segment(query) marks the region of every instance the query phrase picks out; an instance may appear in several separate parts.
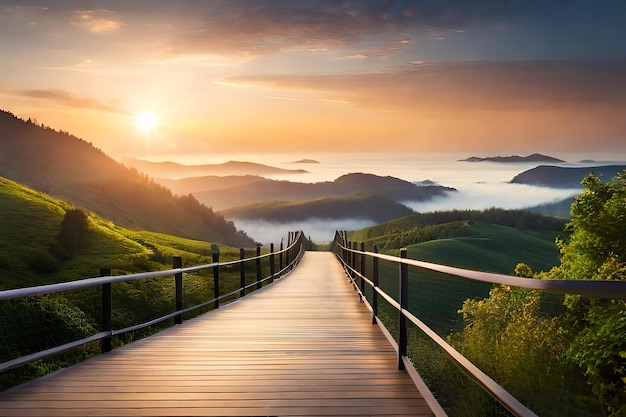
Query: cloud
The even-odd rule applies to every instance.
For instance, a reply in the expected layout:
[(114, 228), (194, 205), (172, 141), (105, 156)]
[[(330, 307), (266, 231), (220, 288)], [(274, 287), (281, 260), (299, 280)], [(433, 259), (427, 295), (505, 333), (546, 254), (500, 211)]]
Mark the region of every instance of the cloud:
[(125, 113), (122, 109), (95, 99), (76, 95), (66, 91), (56, 90), (19, 90), (1, 89), (0, 93), (44, 102), (63, 107), (82, 109), (91, 109), (114, 113)]
[[(196, 10), (196, 16), (184, 21), (187, 30), (167, 42), (163, 54), (170, 57), (194, 55), (226, 55), (250, 59), (292, 50), (327, 51), (334, 48), (355, 47), (360, 50), (368, 50), (383, 37), (389, 37), (388, 42), (405, 44), (409, 42), (408, 36), (398, 39), (397, 30), (409, 31), (414, 37), (433, 32), (444, 33), (449, 30), (456, 30), (461, 22), (456, 20), (446, 7), (434, 6), (419, 8), (397, 2), (366, 1), (358, 2), (339, 2), (278, 0), (270, 2), (257, 0), (230, 1), (213, 1), (203, 10)], [(358, 56), (360, 52), (351, 55)]]
[(626, 60), (618, 61), (505, 61), (418, 62), (414, 64), (385, 68), (378, 72), (332, 75), (267, 75), (230, 77), (225, 81), (240, 85), (249, 85), (289, 91), (306, 91), (319, 94), (326, 99), (345, 101), (361, 106), (392, 108), (426, 114), (458, 111), (498, 111), (517, 110), (542, 111), (547, 109), (560, 110), (589, 108), (598, 105), (605, 106), (608, 111), (622, 111), (626, 106)]
[(74, 10), (74, 23), (85, 28), (90, 32), (96, 34), (101, 34), (115, 31), (119, 29), (122, 24), (121, 20), (117, 14), (108, 10)]

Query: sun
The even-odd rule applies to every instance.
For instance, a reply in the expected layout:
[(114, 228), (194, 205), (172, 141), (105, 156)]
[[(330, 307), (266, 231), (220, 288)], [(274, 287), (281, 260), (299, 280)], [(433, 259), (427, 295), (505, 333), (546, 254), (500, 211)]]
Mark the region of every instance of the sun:
[(149, 134), (153, 132), (158, 125), (158, 120), (155, 114), (151, 112), (142, 112), (137, 115), (135, 121), (136, 126), (141, 133), (145, 134)]

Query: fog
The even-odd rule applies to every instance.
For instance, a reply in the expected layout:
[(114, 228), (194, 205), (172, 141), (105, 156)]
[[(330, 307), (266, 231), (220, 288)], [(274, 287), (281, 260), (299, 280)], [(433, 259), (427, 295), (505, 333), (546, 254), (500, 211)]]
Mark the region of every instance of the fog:
[(363, 219), (337, 220), (331, 219), (319, 219), (313, 218), (302, 222), (276, 223), (262, 220), (232, 219), (238, 229), (243, 230), (252, 238), (263, 246), (268, 248), (272, 242), (276, 249), (280, 246), (281, 238), (286, 247), (287, 241), (287, 235), (289, 231), (297, 231), (302, 230), (306, 236), (316, 243), (326, 243), (332, 241), (335, 235), (335, 230), (358, 230), (375, 224), (374, 221)]
[[(519, 184), (499, 183), (481, 183), (464, 187), (461, 191), (448, 193), (448, 196), (422, 202), (407, 201), (402, 203), (417, 212), (428, 212), (445, 210), (484, 209), (494, 207), (509, 209), (522, 209), (545, 203), (556, 202), (577, 195), (581, 189), (552, 189)], [(271, 242), (278, 246), (282, 237), (286, 243), (287, 232), (301, 230), (316, 243), (324, 243), (332, 240), (336, 230), (359, 230), (377, 223), (367, 219), (328, 219), (312, 218), (305, 221), (284, 223), (279, 223), (262, 220), (238, 219), (232, 219), (238, 229), (243, 230), (256, 241), (267, 247)]]
[(424, 212), (458, 209), (484, 209), (494, 207), (509, 209), (523, 209), (546, 203), (556, 202), (577, 195), (582, 189), (555, 189), (518, 184), (504, 183), (481, 183), (466, 185), (457, 192), (448, 194), (448, 196), (424, 202), (414, 202), (408, 201), (403, 203), (415, 211)]
[[(458, 192), (450, 192), (447, 196), (423, 202), (403, 202), (410, 208), (419, 212), (459, 209), (482, 209), (494, 207), (509, 209), (521, 209), (562, 200), (578, 194), (583, 189), (558, 189), (509, 183), (516, 175), (539, 165), (535, 163), (464, 162), (460, 160), (473, 156), (494, 156), (498, 155), (440, 154), (363, 154), (273, 155), (241, 155), (238, 159), (289, 169), (305, 169), (308, 173), (280, 177), (276, 179), (304, 182), (332, 181), (344, 174), (359, 172), (395, 177), (412, 182), (430, 180), (440, 185), (455, 188)], [(327, 242), (333, 238), (335, 230), (357, 230), (374, 224), (373, 221), (362, 219), (341, 220), (313, 219), (304, 222), (286, 223), (271, 223), (263, 221), (232, 219), (238, 228), (244, 231), (255, 240), (265, 245), (271, 243), (280, 244), (281, 236), (286, 241), (287, 231), (302, 230), (317, 243)], [(566, 161), (552, 165), (567, 167), (626, 164), (620, 161), (608, 162), (609, 159), (625, 159), (625, 155), (563, 154), (551, 153), (547, 155)], [(292, 162), (303, 158), (315, 160), (320, 163), (298, 163)], [(593, 159), (600, 162), (578, 162), (586, 159)], [(508, 156), (512, 153), (501, 153), (500, 156)]]

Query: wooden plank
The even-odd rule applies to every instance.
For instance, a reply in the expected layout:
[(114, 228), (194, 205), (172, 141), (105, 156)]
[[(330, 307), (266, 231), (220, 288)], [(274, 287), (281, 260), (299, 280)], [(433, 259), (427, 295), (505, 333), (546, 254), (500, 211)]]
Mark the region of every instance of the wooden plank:
[(396, 353), (377, 327), (372, 325), (370, 313), (362, 304), (331, 253), (307, 252), (297, 269), (286, 277), (248, 296), (244, 299), (173, 327), (158, 334), (0, 394), (0, 416), (84, 416), (89, 415), (112, 416), (251, 416), (266, 415), (339, 416), (434, 415), (406, 372), (396, 371)]

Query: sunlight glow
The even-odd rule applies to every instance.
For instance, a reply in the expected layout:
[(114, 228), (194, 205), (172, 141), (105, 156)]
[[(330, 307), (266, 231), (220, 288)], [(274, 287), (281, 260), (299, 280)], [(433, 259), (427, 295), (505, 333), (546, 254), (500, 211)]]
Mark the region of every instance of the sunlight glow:
[(158, 124), (158, 120), (154, 113), (150, 112), (142, 112), (137, 115), (135, 121), (136, 126), (142, 134), (149, 134), (153, 132), (156, 128)]

